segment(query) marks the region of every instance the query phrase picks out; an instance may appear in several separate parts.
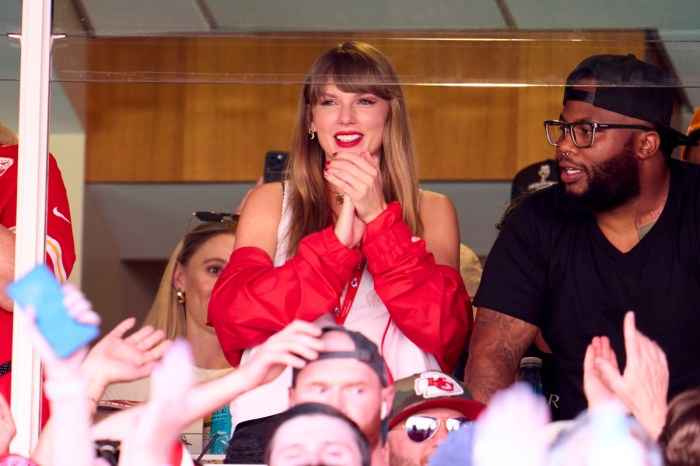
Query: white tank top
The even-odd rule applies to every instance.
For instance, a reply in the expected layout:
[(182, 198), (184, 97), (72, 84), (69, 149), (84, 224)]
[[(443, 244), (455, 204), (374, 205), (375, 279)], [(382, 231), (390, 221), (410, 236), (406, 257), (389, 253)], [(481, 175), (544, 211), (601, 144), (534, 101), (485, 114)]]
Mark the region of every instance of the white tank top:
[[(402, 333), (390, 318), (388, 311), (374, 289), (373, 278), (365, 266), (358, 290), (349, 313), (344, 324), (346, 328), (363, 333), (379, 347), (392, 377), (398, 379), (428, 370), (441, 370), (434, 356), (421, 350)], [(231, 411), (234, 424), (248, 420), (276, 414), (288, 408), (288, 389), (291, 385), (291, 370), (287, 369), (280, 377), (269, 383), (238, 397), (231, 405)], [(292, 217), (289, 205), (289, 190), (285, 181), (281, 218), (277, 235), (277, 246), (273, 262), (275, 267), (281, 266), (287, 261), (288, 233)], [(319, 326), (337, 325), (334, 316), (329, 312), (314, 321)], [(257, 347), (244, 350), (242, 363), (246, 362), (250, 355)], [(347, 290), (347, 284), (339, 302), (343, 303)]]

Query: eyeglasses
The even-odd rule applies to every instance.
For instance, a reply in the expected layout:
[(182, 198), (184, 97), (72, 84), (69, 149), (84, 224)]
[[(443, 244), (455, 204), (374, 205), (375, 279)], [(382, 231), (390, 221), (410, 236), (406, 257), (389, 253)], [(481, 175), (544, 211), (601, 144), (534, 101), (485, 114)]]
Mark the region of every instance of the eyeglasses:
[(220, 222), (227, 218), (233, 221), (238, 221), (240, 216), (238, 214), (217, 212), (203, 211), (197, 211), (190, 214), (194, 217), (201, 221), (206, 222)]
[[(414, 442), (419, 443), (426, 441), (433, 437), (439, 428), (443, 420), (429, 416), (418, 415), (414, 415), (407, 418), (404, 425), (404, 428), (409, 439)], [(473, 421), (465, 417), (449, 418), (444, 420), (446, 428), (448, 432), (456, 431), (465, 425), (472, 423)]]
[(654, 131), (654, 128), (641, 125), (609, 124), (580, 121), (568, 123), (556, 120), (549, 120), (544, 122), (546, 134), (549, 143), (554, 146), (559, 147), (561, 143), (566, 137), (567, 133), (571, 134), (572, 141), (577, 148), (589, 148), (594, 144), (596, 130), (601, 129), (636, 129), (648, 131)]
[(190, 226), (193, 219), (195, 218), (203, 222), (222, 222), (227, 219), (234, 222), (238, 222), (240, 215), (231, 213), (218, 212), (206, 211), (197, 211), (192, 213), (188, 221), (187, 226), (186, 232), (190, 232)]

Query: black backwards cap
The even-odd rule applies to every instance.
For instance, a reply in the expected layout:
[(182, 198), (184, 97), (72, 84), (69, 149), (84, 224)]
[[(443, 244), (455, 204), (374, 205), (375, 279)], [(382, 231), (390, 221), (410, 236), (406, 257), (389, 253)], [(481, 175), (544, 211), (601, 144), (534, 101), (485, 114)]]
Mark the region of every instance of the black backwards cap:
[[(336, 351), (320, 352), (317, 359), (307, 362), (312, 363), (320, 360), (346, 358), (355, 359), (366, 364), (375, 371), (378, 376), (383, 387), (388, 387), (388, 378), (384, 360), (380, 354), (376, 344), (370, 340), (360, 332), (353, 331), (341, 326), (330, 326), (321, 328), (323, 334), (332, 331), (336, 331), (346, 334), (353, 341), (354, 349), (349, 351)], [(292, 386), (296, 385), (296, 379), (300, 370), (295, 368), (293, 371), (293, 379)]]
[[(568, 75), (564, 97), (564, 105), (569, 100), (584, 101), (594, 106), (654, 124), (662, 135), (666, 137), (672, 146), (681, 145), (697, 146), (695, 141), (670, 126), (674, 103), (674, 86), (667, 74), (660, 69), (638, 59), (632, 54), (625, 55), (595, 55), (584, 60)], [(586, 78), (595, 80), (595, 92), (589, 92), (574, 88), (577, 83)]]

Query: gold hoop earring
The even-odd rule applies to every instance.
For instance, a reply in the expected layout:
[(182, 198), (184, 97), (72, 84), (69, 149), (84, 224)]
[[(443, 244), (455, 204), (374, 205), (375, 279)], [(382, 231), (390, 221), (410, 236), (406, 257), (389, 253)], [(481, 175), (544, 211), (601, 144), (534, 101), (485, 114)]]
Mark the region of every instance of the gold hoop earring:
[(314, 140), (316, 136), (316, 132), (309, 128), (308, 130), (309, 138), (310, 140)]
[(185, 304), (186, 302), (186, 295), (184, 291), (178, 290), (176, 293), (177, 298), (177, 302), (180, 304)]

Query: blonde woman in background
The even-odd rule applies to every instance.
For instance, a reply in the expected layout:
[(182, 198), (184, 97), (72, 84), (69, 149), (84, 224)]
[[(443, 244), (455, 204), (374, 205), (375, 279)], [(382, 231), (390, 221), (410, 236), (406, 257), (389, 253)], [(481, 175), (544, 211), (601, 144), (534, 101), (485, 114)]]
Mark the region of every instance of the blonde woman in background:
[[(165, 269), (154, 303), (145, 320), (145, 324), (164, 331), (169, 340), (185, 338), (193, 349), (195, 380), (197, 384), (222, 377), (233, 370), (224, 356), (213, 329), (206, 324), (208, 302), (216, 279), (227, 263), (233, 247), (238, 218), (229, 214), (213, 214), (219, 221), (207, 221), (188, 232), (175, 248)], [(142, 379), (134, 382), (113, 384), (105, 392), (102, 400), (147, 401), (150, 390), (150, 379)], [(202, 419), (187, 428), (184, 432), (196, 434), (202, 432)]]

